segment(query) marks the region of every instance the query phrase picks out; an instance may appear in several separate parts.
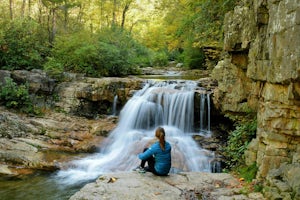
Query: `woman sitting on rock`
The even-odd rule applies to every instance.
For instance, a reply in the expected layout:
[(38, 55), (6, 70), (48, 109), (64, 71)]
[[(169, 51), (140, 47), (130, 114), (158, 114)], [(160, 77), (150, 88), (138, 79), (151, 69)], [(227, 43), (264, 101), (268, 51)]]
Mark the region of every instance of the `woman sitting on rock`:
[[(155, 136), (159, 140), (156, 142), (148, 148), (145, 148), (143, 153), (142, 153), (138, 155), (139, 159), (142, 159), (141, 164), (136, 170), (143, 173), (147, 171), (151, 172), (156, 175), (163, 176), (167, 175), (169, 173), (171, 166), (171, 145), (166, 141), (165, 140), (165, 131), (162, 127), (158, 127), (155, 132)], [(148, 163), (148, 167), (145, 167), (146, 162)]]

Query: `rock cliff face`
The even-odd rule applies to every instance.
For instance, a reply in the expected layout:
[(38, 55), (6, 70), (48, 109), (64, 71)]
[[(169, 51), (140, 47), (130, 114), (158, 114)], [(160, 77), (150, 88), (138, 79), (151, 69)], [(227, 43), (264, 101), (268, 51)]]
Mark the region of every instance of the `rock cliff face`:
[[(259, 165), (258, 179), (268, 178), (266, 185), (272, 188), (273, 194), (269, 194), (271, 199), (277, 196), (286, 197), (286, 193), (291, 194), (291, 198), (300, 198), (300, 180), (293, 179), (284, 172), (282, 165), (289, 165), (284, 168), (294, 172), (300, 173), (299, 163), (300, 159), (300, 48), (300, 0), (245, 0), (225, 17), (224, 29), (225, 33), (224, 48), (226, 55), (223, 60), (218, 63), (213, 72), (213, 78), (217, 79), (220, 87), (215, 91), (214, 104), (225, 113), (233, 113), (240, 114), (252, 110), (257, 112), (258, 125), (257, 130), (257, 137), (251, 144), (246, 154), (248, 164), (255, 162)], [(279, 187), (275, 182), (284, 182), (287, 186), (287, 191)]]

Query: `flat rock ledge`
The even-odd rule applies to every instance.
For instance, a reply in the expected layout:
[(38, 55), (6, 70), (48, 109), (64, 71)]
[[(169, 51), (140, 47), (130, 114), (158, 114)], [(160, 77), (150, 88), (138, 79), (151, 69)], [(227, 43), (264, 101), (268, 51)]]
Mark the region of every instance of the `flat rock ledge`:
[(104, 199), (115, 200), (122, 200), (120, 199), (133, 200), (147, 199), (156, 200), (194, 200), (198, 199), (213, 200), (263, 200), (265, 199), (261, 193), (257, 193), (243, 194), (240, 182), (235, 178), (229, 174), (223, 173), (186, 172), (175, 174), (171, 174), (165, 177), (156, 176), (151, 173), (124, 172), (118, 173), (106, 174), (100, 177), (94, 182), (86, 185), (79, 191), (69, 198), (72, 200), (100, 200)]

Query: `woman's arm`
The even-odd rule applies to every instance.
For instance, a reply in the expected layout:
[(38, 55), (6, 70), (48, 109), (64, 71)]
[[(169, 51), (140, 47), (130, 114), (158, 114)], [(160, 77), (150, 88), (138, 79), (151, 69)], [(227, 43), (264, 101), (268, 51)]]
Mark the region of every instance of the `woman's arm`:
[(146, 152), (141, 153), (138, 155), (139, 159), (144, 160), (148, 159), (149, 157), (154, 155), (155, 151), (154, 150), (153, 144), (152, 146), (145, 151)]

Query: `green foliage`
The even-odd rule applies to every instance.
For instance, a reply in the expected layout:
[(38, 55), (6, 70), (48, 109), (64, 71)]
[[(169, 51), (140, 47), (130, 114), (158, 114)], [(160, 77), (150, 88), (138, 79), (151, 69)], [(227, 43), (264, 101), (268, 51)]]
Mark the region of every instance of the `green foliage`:
[(168, 64), (168, 54), (164, 51), (160, 51), (156, 52), (153, 52), (151, 59), (151, 65), (156, 67), (160, 67), (165, 66)]
[(232, 10), (239, 0), (190, 0), (178, 1), (164, 0), (161, 6), (165, 6), (164, 28), (166, 37), (165, 38), (165, 44), (169, 47), (167, 47), (171, 52), (177, 49), (182, 49), (183, 53), (175, 58), (179, 62), (184, 62), (184, 66), (193, 69), (205, 69), (205, 55), (201, 48), (205, 46), (222, 46), (223, 38), (223, 23), (225, 15), (228, 11)]
[(253, 188), (254, 188), (254, 192), (262, 192), (264, 187), (263, 186), (261, 183), (258, 183), (254, 185)]
[(253, 163), (253, 164), (249, 166), (245, 166), (239, 167), (238, 171), (241, 177), (242, 177), (246, 180), (244, 181), (250, 182), (254, 179), (256, 178), (256, 173), (257, 175), (258, 168), (256, 164), (257, 163)]
[(177, 50), (173, 50), (169, 52), (169, 60), (173, 61), (177, 61), (179, 63), (183, 63), (184, 61), (184, 59), (182, 55), (182, 51), (181, 53), (180, 50), (176, 49)]
[(184, 47), (183, 58), (184, 66), (185, 66), (190, 69), (202, 69), (204, 68), (205, 60), (205, 55), (202, 49), (197, 47), (193, 47), (190, 42), (190, 44), (188, 45), (186, 45), (185, 49)]
[(177, 30), (176, 35), (180, 37), (189, 37), (193, 38), (194, 42), (194, 46), (215, 45), (222, 42), (223, 36), (223, 23), (225, 15), (228, 11), (232, 10), (236, 4), (237, 4), (238, 0), (199, 0), (193, 1), (195, 0), (189, 0), (187, 3), (187, 13), (181, 22), (181, 24)]
[(47, 62), (46, 62), (44, 66), (44, 70), (47, 71), (47, 72), (49, 76), (54, 78), (58, 80), (61, 80), (62, 78), (62, 73), (64, 72), (64, 68), (62, 64), (55, 60), (54, 58), (50, 57), (49, 57)]
[(101, 30), (98, 35), (98, 39), (99, 43), (98, 48), (100, 52), (98, 53), (102, 54), (101, 60), (102, 64), (108, 73), (109, 76), (124, 76), (130, 74), (137, 74), (137, 66), (144, 65), (143, 61), (144, 62), (148, 63), (150, 54), (148, 50), (142, 45), (132, 38), (131, 34), (125, 30), (118, 27), (110, 28)]
[(48, 46), (46, 41), (45, 43), (44, 33), (40, 26), (32, 20), (28, 19), (21, 19), (8, 22), (1, 30), (0, 39), (0, 68), (12, 70), (17, 69), (26, 69), (41, 68), (43, 64), (45, 55), (48, 53)]
[[(16, 2), (12, 10), (12, 15), (10, 19), (9, 1), (0, 6), (0, 11), (5, 11), (0, 19), (0, 69), (23, 69), (44, 68), (55, 77), (59, 77), (63, 71), (78, 72), (97, 77), (106, 76), (122, 76), (139, 73), (139, 67), (152, 66), (165, 66), (170, 59), (182, 62), (189, 68), (203, 68), (204, 58), (202, 47), (208, 45), (217, 45), (222, 46), (223, 32), (222, 27), (225, 13), (233, 9), (239, 0), (179, 0), (145, 1), (141, 2), (129, 0), (115, 1), (48, 0), (42, 2), (32, 2), (31, 8), (39, 8), (39, 12), (22, 10), (22, 1)], [(133, 36), (139, 39), (144, 45), (136, 41)], [(121, 25), (122, 20), (126, 19), (126, 23)], [(51, 41), (51, 48), (47, 41)], [(51, 55), (49, 55), (52, 46)]]
[(235, 130), (230, 133), (229, 136), (228, 140), (227, 145), (224, 150), (226, 158), (227, 158), (227, 163), (230, 168), (238, 166), (243, 164), (244, 160), (244, 153), (252, 139), (256, 137), (257, 121), (256, 119), (253, 119), (238, 125)]
[(90, 76), (98, 77), (105, 76), (123, 76), (137, 73), (137, 66), (142, 65), (146, 62), (149, 63), (148, 54), (148, 50), (138, 43), (124, 30), (117, 28), (105, 29), (95, 34), (83, 31), (75, 34), (58, 37), (54, 45), (51, 58), (49, 58), (45, 66), (47, 70), (58, 73), (61, 71), (67, 71), (84, 73)]
[(29, 87), (25, 84), (19, 85), (19, 86), (10, 78), (5, 78), (5, 84), (1, 86), (0, 87), (0, 100), (6, 107), (11, 108), (18, 109), (26, 113), (32, 113), (33, 111), (33, 105), (30, 99), (28, 88)]
[[(60, 72), (67, 71), (71, 71), (71, 70), (79, 72), (84, 72), (84, 67), (89, 65), (87, 60), (92, 57), (93, 53), (90, 51), (88, 51), (89, 47), (93, 44), (92, 38), (89, 33), (83, 32), (73, 34), (68, 34), (61, 36), (57, 37), (53, 48), (51, 52), (52, 57), (48, 57), (48, 61), (45, 65), (44, 68), (51, 73), (55, 74), (59, 74)], [(93, 60), (89, 61), (93, 63)]]
[(248, 166), (243, 165), (239, 166), (233, 171), (235, 172), (239, 175), (238, 176), (242, 178), (242, 181), (246, 181), (243, 183), (243, 187), (238, 191), (242, 194), (248, 194), (254, 192), (262, 192), (263, 188), (263, 187), (262, 183), (257, 181), (256, 178), (256, 177), (258, 170), (256, 163), (254, 163)]

